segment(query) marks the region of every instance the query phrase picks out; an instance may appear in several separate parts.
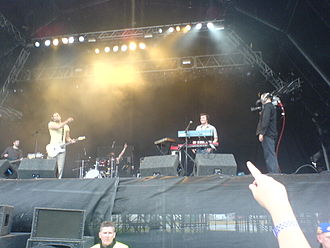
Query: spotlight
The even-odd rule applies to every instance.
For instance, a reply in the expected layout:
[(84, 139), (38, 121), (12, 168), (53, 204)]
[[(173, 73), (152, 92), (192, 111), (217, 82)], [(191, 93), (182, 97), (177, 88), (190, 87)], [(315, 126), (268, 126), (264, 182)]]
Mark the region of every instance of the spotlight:
[(159, 33), (162, 33), (163, 31), (162, 27), (161, 29), (160, 27), (158, 30)]
[(88, 41), (90, 43), (96, 42), (96, 39), (94, 38), (89, 38)]
[(71, 38), (70, 36), (68, 40), (70, 45), (71, 44), (74, 42), (74, 37), (71, 36)]
[(193, 60), (190, 58), (185, 58), (181, 60), (181, 64), (182, 66), (180, 67), (185, 68), (192, 68), (194, 64)]
[(126, 52), (128, 48), (129, 47), (125, 44), (121, 46), (121, 50), (122, 52)]
[(207, 28), (211, 30), (212, 29), (214, 29), (214, 24), (212, 22), (208, 22), (210, 23), (207, 23)]
[(104, 52), (107, 53), (111, 52), (110, 51), (110, 46), (109, 48), (108, 46), (104, 48)]
[(62, 43), (64, 44), (68, 44), (68, 38), (64, 37), (62, 39)]
[(99, 54), (100, 52), (101, 51), (97, 48), (94, 50), (95, 54)]
[(79, 36), (78, 40), (80, 41), (78, 42), (84, 42), (85, 39), (84, 36)]
[(52, 43), (53, 43), (54, 46), (58, 46), (59, 42), (60, 41), (56, 38), (57, 39), (54, 39)]
[(152, 38), (154, 36), (151, 34), (146, 34), (145, 33), (144, 38)]
[(129, 47), (129, 49), (133, 51), (136, 50), (137, 46), (135, 42), (130, 42)]
[(118, 52), (119, 50), (119, 46), (117, 45), (116, 44), (113, 48), (113, 52)]
[(218, 27), (217, 26), (216, 30), (224, 30), (226, 28), (222, 25)]
[(187, 32), (191, 30), (191, 26), (190, 25), (186, 25), (184, 29), (184, 32)]
[(35, 47), (40, 47), (40, 42), (36, 41), (34, 44)]
[(48, 46), (46, 47), (50, 46), (51, 42), (50, 40), (47, 40), (44, 42), (45, 46)]
[(168, 30), (169, 34), (170, 33), (174, 32), (174, 28), (172, 27), (171, 26)]
[(179, 32), (180, 32), (181, 29), (180, 26), (176, 26), (176, 31)]
[(202, 28), (202, 23), (198, 23), (195, 27), (198, 31), (199, 30)]
[(142, 51), (143, 50), (146, 48), (146, 44), (142, 42), (139, 43), (139, 47)]

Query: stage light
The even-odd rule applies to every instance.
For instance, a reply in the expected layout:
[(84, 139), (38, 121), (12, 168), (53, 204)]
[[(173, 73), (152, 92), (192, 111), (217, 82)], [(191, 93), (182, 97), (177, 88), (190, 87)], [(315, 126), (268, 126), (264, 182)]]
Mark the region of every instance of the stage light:
[(84, 42), (85, 39), (84, 36), (79, 36), (78, 40), (80, 41), (78, 42)]
[(91, 43), (96, 42), (96, 39), (94, 38), (88, 38), (88, 42)]
[(194, 63), (193, 64), (193, 60), (190, 58), (185, 58), (181, 60), (182, 69), (183, 68), (192, 68)]
[(202, 27), (202, 23), (197, 23), (199, 24), (196, 24), (195, 28), (198, 30), (200, 30)]
[(121, 50), (122, 52), (126, 52), (128, 48), (129, 47), (125, 44), (121, 46)]
[(108, 46), (104, 48), (104, 52), (107, 53), (111, 52), (110, 51), (110, 46), (109, 48)]
[(129, 49), (133, 51), (136, 50), (137, 46), (135, 42), (130, 42), (129, 47)]
[(59, 42), (60, 41), (56, 38), (57, 39), (54, 39), (52, 43), (53, 43), (54, 46), (58, 46)]
[(50, 46), (51, 42), (50, 40), (47, 40), (44, 42), (45, 46), (48, 46), (46, 47)]
[(171, 26), (168, 30), (169, 34), (170, 33), (174, 32), (174, 28), (172, 27)]
[(99, 54), (100, 52), (101, 51), (97, 48), (94, 50), (95, 54)]
[(68, 42), (69, 40), (69, 44), (75, 43), (74, 42), (74, 37), (70, 36), (72, 37), (69, 37)]
[(35, 47), (40, 47), (40, 42), (36, 41), (34, 44)]
[(113, 48), (113, 52), (118, 52), (119, 50), (119, 46), (117, 45), (116, 44)]
[(180, 32), (181, 29), (180, 26), (176, 26), (176, 31), (179, 32)]
[(62, 39), (62, 43), (64, 44), (68, 44), (68, 38), (64, 37)]
[(161, 29), (160, 27), (158, 30), (159, 33), (162, 33), (163, 31), (162, 27)]
[(187, 32), (191, 30), (191, 26), (189, 24), (185, 26), (184, 31), (185, 32)]
[(142, 42), (139, 43), (139, 47), (142, 51), (143, 50), (146, 48), (146, 44)]
[(192, 60), (190, 59), (182, 59), (182, 62), (181, 60), (182, 65), (191, 65), (192, 64)]
[(207, 28), (211, 30), (212, 29), (214, 29), (214, 24), (212, 22), (208, 22), (210, 23), (207, 23)]
[(225, 29), (224, 25), (219, 25), (221, 26), (216, 27), (216, 30), (224, 30)]
[(146, 34), (145, 33), (144, 38), (152, 38), (154, 36), (151, 34)]

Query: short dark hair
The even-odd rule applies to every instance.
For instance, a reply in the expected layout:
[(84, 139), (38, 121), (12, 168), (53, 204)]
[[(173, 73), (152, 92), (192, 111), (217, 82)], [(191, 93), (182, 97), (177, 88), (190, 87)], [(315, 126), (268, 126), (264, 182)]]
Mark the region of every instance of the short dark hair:
[(205, 113), (200, 113), (200, 118), (202, 116), (206, 116), (207, 120), (208, 122), (210, 118), (209, 115), (210, 114)]
[(109, 221), (103, 221), (100, 226), (100, 230), (104, 227), (113, 227), (115, 232), (115, 224), (113, 222)]

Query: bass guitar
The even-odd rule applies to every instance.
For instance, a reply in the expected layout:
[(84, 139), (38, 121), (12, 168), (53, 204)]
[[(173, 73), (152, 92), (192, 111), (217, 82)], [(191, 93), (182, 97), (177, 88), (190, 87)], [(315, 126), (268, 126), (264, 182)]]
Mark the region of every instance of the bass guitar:
[[(60, 145), (58, 144), (49, 144), (46, 146), (46, 150), (48, 155), (48, 157), (53, 158), (57, 156), (57, 155), (62, 153), (65, 152), (65, 148), (67, 145), (74, 144), (70, 142)], [(81, 136), (74, 140), (78, 141), (85, 140), (86, 138), (85, 136)]]

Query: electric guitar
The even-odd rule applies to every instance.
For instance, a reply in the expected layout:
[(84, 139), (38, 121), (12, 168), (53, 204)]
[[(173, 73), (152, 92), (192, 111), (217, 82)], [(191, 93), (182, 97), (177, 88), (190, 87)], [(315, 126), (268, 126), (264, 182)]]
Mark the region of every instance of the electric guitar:
[[(57, 155), (62, 153), (65, 152), (65, 147), (70, 144), (74, 144), (70, 142), (60, 145), (58, 144), (49, 144), (46, 146), (46, 150), (49, 158), (50, 157), (53, 158), (57, 156)], [(81, 136), (74, 140), (78, 141), (85, 140), (86, 138), (85, 136)]]

